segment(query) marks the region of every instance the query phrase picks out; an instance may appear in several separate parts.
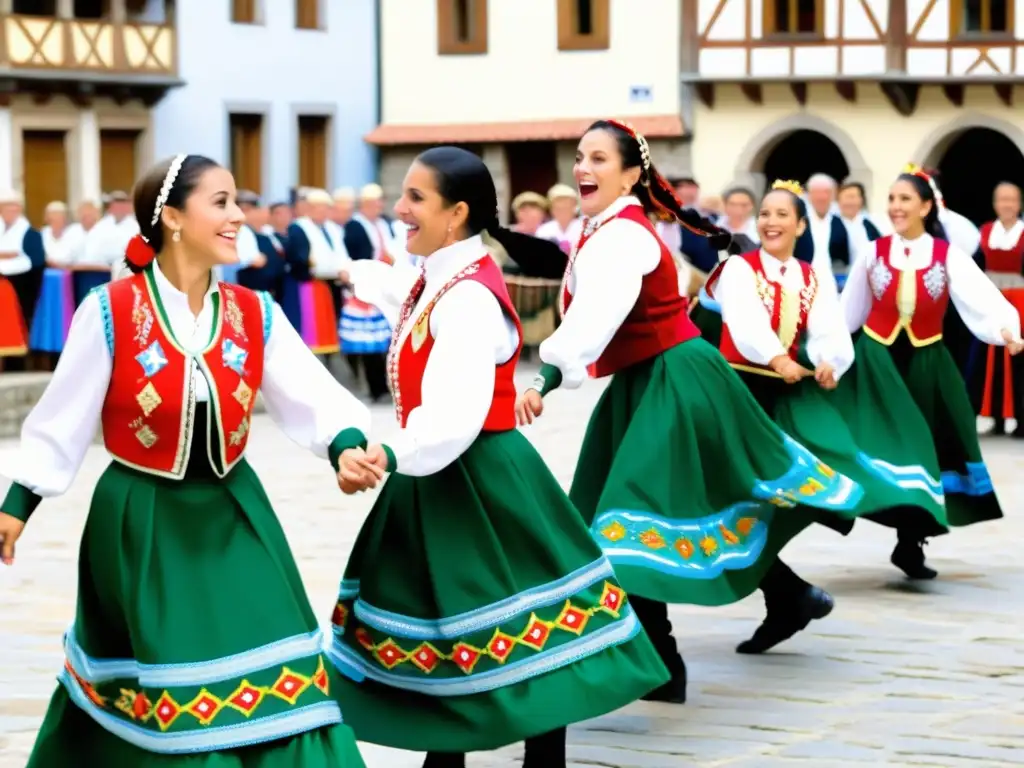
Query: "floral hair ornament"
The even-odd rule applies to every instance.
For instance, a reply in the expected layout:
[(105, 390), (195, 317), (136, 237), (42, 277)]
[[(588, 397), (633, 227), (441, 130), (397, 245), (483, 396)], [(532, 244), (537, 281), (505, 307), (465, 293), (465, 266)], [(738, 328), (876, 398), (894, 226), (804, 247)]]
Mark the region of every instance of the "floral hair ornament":
[(913, 163), (909, 163), (903, 167), (902, 173), (905, 174), (916, 176), (926, 182), (932, 191), (936, 201), (939, 206), (944, 207), (944, 199), (942, 194), (932, 176), (919, 165)]
[(804, 189), (800, 183), (794, 180), (780, 180), (773, 181), (771, 188), (773, 190), (782, 190), (787, 191), (798, 197), (802, 197), (804, 193)]
[[(188, 154), (178, 154), (171, 161), (155, 202), (150, 224), (151, 228), (155, 228), (160, 220), (160, 216), (184, 162), (187, 158)], [(125, 257), (128, 262), (139, 269), (146, 267), (155, 259), (156, 254), (148, 239), (140, 233), (136, 235), (130, 240), (126, 249)]]

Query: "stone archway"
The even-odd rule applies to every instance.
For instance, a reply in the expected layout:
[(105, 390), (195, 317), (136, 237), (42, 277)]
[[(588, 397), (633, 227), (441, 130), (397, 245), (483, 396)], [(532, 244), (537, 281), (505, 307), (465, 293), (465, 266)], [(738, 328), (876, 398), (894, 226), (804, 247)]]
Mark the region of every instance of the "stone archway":
[(979, 113), (966, 113), (942, 125), (931, 132), (918, 147), (913, 156), (914, 161), (925, 167), (936, 167), (955, 140), (968, 130), (975, 128), (984, 128), (1002, 134), (1015, 144), (1020, 152), (1024, 155), (1024, 131), (1020, 126), (997, 117)]
[[(760, 194), (766, 186), (765, 163), (777, 147), (786, 139), (798, 131), (810, 131), (822, 135), (838, 148), (849, 170), (847, 179), (859, 182), (867, 189), (872, 189), (873, 173), (852, 137), (837, 125), (816, 115), (805, 113), (796, 113), (771, 124), (750, 139), (738, 158), (734, 174), (737, 185), (745, 186)], [(846, 179), (836, 179), (841, 182)]]

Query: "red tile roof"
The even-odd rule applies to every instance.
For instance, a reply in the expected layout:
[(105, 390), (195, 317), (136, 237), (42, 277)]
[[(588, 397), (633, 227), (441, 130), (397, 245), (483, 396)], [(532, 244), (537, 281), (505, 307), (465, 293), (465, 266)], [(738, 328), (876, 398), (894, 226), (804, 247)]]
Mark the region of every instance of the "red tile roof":
[[(419, 125), (385, 124), (380, 125), (365, 137), (366, 142), (380, 146), (453, 143), (496, 143), (526, 141), (563, 140), (577, 139), (596, 118), (576, 118), (570, 119), (485, 123), (453, 124), (423, 124)], [(683, 121), (679, 115), (655, 115), (623, 118), (648, 138), (677, 138), (685, 135)]]

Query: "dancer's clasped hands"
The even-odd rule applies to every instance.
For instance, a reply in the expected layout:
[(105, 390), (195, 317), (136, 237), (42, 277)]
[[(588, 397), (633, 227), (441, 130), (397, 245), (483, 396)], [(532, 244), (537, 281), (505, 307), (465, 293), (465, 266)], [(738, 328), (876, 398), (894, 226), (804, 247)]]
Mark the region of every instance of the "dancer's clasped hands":
[[(343, 493), (352, 494), (374, 488), (383, 478), (386, 470), (387, 460), (385, 455), (382, 463), (377, 457), (379, 446), (372, 446), (368, 452), (360, 448), (347, 449), (340, 455), (337, 475), (338, 485)], [(379, 455), (384, 455), (383, 450), (379, 450)]]

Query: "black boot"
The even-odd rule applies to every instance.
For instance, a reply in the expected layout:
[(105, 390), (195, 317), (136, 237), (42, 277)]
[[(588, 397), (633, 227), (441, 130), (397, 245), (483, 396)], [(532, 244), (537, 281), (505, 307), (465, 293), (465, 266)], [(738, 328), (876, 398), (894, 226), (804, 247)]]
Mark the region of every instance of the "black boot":
[(923, 549), (925, 542), (909, 536), (900, 535), (896, 546), (891, 554), (891, 563), (904, 572), (909, 579), (918, 580), (930, 580), (937, 577), (938, 572), (926, 564)]
[(428, 752), (424, 762), (422, 768), (465, 768), (465, 753)]
[(630, 602), (640, 622), (662, 661), (669, 670), (671, 677), (667, 682), (643, 696), (642, 700), (682, 704), (686, 702), (687, 674), (686, 666), (680, 654), (675, 640), (672, 635), (672, 627), (668, 618), (667, 607), (665, 603), (630, 595)]
[(736, 651), (741, 654), (761, 654), (795, 635), (807, 627), (812, 620), (824, 618), (834, 609), (834, 601), (829, 593), (804, 581), (780, 560), (776, 559), (762, 580), (760, 586), (765, 598), (766, 618), (750, 638), (737, 646)]
[(526, 740), (523, 768), (566, 768), (566, 728), (563, 727)]

